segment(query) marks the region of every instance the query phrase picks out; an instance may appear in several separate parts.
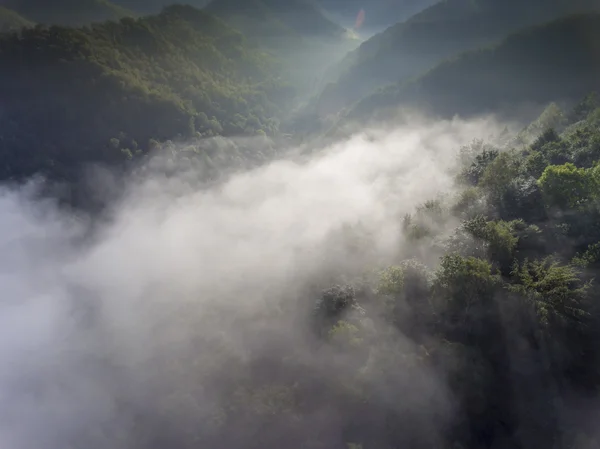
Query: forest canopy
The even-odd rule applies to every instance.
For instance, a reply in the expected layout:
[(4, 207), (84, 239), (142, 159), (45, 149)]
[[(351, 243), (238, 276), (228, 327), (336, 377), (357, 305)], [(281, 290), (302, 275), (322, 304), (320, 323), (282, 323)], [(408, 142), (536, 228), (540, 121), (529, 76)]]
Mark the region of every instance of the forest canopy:
[(243, 36), (211, 15), (187, 6), (175, 6), (165, 9), (160, 15), (137, 19), (128, 18), (82, 28), (39, 27), (0, 37), (0, 95), (3, 99), (1, 126), (2, 178), (26, 176), (39, 171), (66, 177), (83, 162), (113, 162), (121, 160), (128, 152), (147, 151), (152, 140), (161, 141), (205, 135), (252, 135), (258, 132), (273, 133), (277, 128), (277, 116), (293, 96), (293, 90), (279, 75), (276, 63), (258, 49), (246, 45)]
[(423, 108), (431, 113), (443, 116), (461, 115), (470, 116), (485, 113), (511, 113), (517, 105), (531, 104), (538, 105), (554, 101), (575, 102), (587, 93), (600, 87), (600, 69), (596, 57), (600, 49), (600, 14), (582, 14), (562, 18), (547, 24), (529, 28), (511, 35), (498, 44), (457, 55), (411, 81), (388, 86), (360, 100), (349, 115), (370, 117), (380, 109), (402, 106)]
[(600, 445), (600, 124), (600, 17), (597, 0), (444, 0), (345, 52), (359, 40), (311, 0), (215, 0), (203, 11), (189, 5), (170, 5), (155, 15), (134, 17), (163, 6), (162, 0), (128, 11), (138, 0), (57, 0), (53, 7), (40, 0), (13, 0), (0, 10), (0, 285), (6, 297), (0, 306), (0, 442), (16, 448), (121, 449), (211, 448), (254, 449), (597, 449)]

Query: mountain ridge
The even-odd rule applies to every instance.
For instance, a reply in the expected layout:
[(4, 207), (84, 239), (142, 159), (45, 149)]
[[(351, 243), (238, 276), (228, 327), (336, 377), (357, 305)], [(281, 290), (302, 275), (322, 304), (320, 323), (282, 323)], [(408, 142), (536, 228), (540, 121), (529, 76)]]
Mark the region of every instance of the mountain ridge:
[(191, 7), (174, 6), (165, 9), (160, 15), (136, 19), (129, 18), (81, 28), (39, 27), (24, 31), (21, 36), (4, 35), (0, 39), (0, 65), (7, 68), (0, 71), (0, 95), (3, 99), (0, 132), (0, 153), (5, 158), (3, 168), (16, 176), (32, 174), (34, 167), (67, 178), (72, 168), (84, 162), (101, 161), (110, 163), (122, 160), (128, 152), (147, 151), (152, 145), (151, 141), (220, 134), (227, 135), (271, 133), (276, 129), (275, 116), (279, 115), (291, 92), (278, 75), (278, 69), (270, 57), (245, 43), (244, 37), (215, 17)]
[[(503, 110), (507, 106), (514, 106), (521, 102), (529, 102), (539, 104), (562, 99), (571, 100), (583, 97), (586, 93), (600, 88), (600, 64), (595, 56), (600, 53), (600, 13), (570, 15), (545, 24), (530, 27), (510, 35), (497, 44), (460, 54), (441, 63), (414, 80), (383, 88), (359, 101), (349, 112), (348, 117), (364, 117), (372, 115), (376, 110), (399, 106), (417, 106), (437, 115), (450, 116), (457, 114), (469, 116)], [(500, 83), (501, 79), (512, 79), (512, 83)]]
[(551, 4), (538, 0), (525, 4), (515, 1), (499, 2), (492, 0), (446, 0), (429, 7), (402, 23), (396, 24), (363, 43), (359, 48), (347, 55), (329, 76), (330, 83), (324, 88), (320, 99), (319, 108), (321, 112), (327, 114), (336, 112), (361, 98), (377, 87), (409, 79), (433, 67), (439, 62), (458, 53), (491, 44), (507, 35), (520, 29), (549, 21), (574, 12), (600, 10), (600, 2), (596, 0), (573, 2), (557, 0)]
[(35, 23), (23, 17), (15, 11), (5, 7), (0, 6), (0, 33), (8, 32), (13, 31), (17, 31), (25, 27), (31, 27)]
[(135, 16), (135, 13), (107, 0), (5, 0), (5, 6), (17, 12), (27, 19), (39, 23), (54, 25), (77, 26), (85, 25), (94, 22), (100, 22), (108, 20), (117, 20), (123, 17)]

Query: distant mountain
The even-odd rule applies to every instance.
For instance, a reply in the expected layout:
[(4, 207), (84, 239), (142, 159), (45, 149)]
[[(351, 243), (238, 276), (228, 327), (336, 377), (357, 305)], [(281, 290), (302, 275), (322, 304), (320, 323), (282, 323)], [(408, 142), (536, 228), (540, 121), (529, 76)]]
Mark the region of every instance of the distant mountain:
[(544, 104), (553, 101), (568, 101), (578, 99), (587, 93), (600, 88), (600, 13), (571, 16), (543, 25), (530, 28), (512, 35), (495, 46), (465, 53), (436, 67), (414, 81), (388, 87), (361, 100), (350, 112), (349, 118), (372, 118), (379, 111), (400, 106), (415, 106), (441, 116), (451, 116), (455, 114), (469, 116), (490, 112), (514, 111), (520, 105)]
[(12, 9), (27, 19), (40, 23), (75, 26), (108, 20), (116, 20), (128, 16), (134, 16), (133, 12), (112, 3), (107, 0), (5, 0), (4, 2), (7, 7)]
[(431, 68), (441, 61), (457, 53), (489, 44), (519, 29), (552, 20), (569, 13), (592, 10), (600, 8), (600, 0), (466, 0), (445, 0), (430, 7), (405, 22), (394, 26), (368, 40), (343, 60), (330, 75), (330, 79), (336, 81), (325, 88), (319, 102), (319, 110), (325, 114), (335, 112), (361, 98), (377, 87), (410, 79)]
[(199, 9), (203, 8), (208, 4), (208, 0), (130, 0), (112, 0), (113, 3), (137, 13), (144, 14), (159, 13), (163, 8), (173, 4), (180, 4), (189, 5)]
[(214, 0), (204, 9), (240, 31), (253, 43), (269, 51), (281, 60), (286, 71), (301, 95), (305, 96), (314, 94), (319, 87), (318, 82), (323, 75), (326, 68), (342, 59), (348, 52), (356, 48), (360, 41), (344, 28), (326, 17), (324, 11), (312, 0)]
[(367, 2), (360, 0), (320, 0), (320, 3), (326, 11), (342, 21), (349, 26), (353, 26), (360, 11), (364, 11), (364, 19), (360, 27), (368, 30), (386, 28), (396, 23), (404, 21), (438, 1), (439, 0), (371, 0)]
[(0, 33), (4, 32), (13, 31), (19, 30), (24, 27), (29, 27), (34, 25), (34, 23), (26, 19), (20, 15), (16, 12), (7, 8), (0, 6)]
[(129, 18), (83, 28), (35, 28), (27, 30), (21, 36), (3, 35), (0, 40), (0, 179), (30, 175), (40, 170), (55, 177), (68, 178), (81, 164), (91, 162), (119, 162), (139, 151), (144, 152), (153, 146), (153, 139), (160, 141), (204, 135), (253, 135), (259, 132), (274, 133), (278, 127), (275, 117), (281, 117), (291, 96), (291, 89), (281, 81), (273, 61), (263, 53), (247, 46), (242, 35), (211, 15), (187, 6), (174, 6), (165, 9), (160, 15), (136, 19)]
[(318, 5), (313, 0), (213, 0), (205, 9), (221, 18), (249, 36), (263, 39), (276, 39), (295, 36), (314, 37), (340, 37), (344, 35), (345, 29), (327, 18)]

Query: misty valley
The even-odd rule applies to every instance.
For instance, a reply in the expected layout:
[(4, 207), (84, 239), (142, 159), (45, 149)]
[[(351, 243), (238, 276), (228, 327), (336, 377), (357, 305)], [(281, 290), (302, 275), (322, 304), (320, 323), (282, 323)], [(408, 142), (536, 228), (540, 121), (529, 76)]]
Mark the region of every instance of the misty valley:
[(0, 10), (0, 449), (600, 449), (600, 6), (600, 0), (178, 0), (2, 0)]

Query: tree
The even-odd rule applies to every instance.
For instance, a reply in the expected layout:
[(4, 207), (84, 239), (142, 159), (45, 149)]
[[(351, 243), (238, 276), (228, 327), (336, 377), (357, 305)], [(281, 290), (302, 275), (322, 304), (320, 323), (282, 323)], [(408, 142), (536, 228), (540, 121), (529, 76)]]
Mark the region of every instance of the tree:
[(599, 192), (598, 175), (598, 169), (589, 169), (577, 168), (573, 163), (567, 163), (562, 165), (552, 165), (547, 167), (540, 178), (539, 183), (547, 205), (551, 207), (554, 206), (564, 209), (569, 208), (581, 208), (592, 199), (596, 198)]
[(434, 310), (437, 316), (438, 322), (445, 335), (458, 341), (474, 343), (478, 337), (487, 332), (486, 327), (495, 293), (499, 285), (499, 277), (492, 275), (491, 266), (488, 262), (474, 257), (465, 257), (454, 254), (443, 256), (439, 269), (436, 272), (433, 287)]
[(429, 296), (432, 282), (431, 276), (426, 266), (416, 260), (406, 260), (398, 265), (390, 267), (381, 272), (377, 289), (377, 294), (381, 296), (386, 303), (386, 308), (394, 324), (406, 334), (417, 339), (422, 335), (430, 331), (429, 326), (431, 325), (432, 307)]

